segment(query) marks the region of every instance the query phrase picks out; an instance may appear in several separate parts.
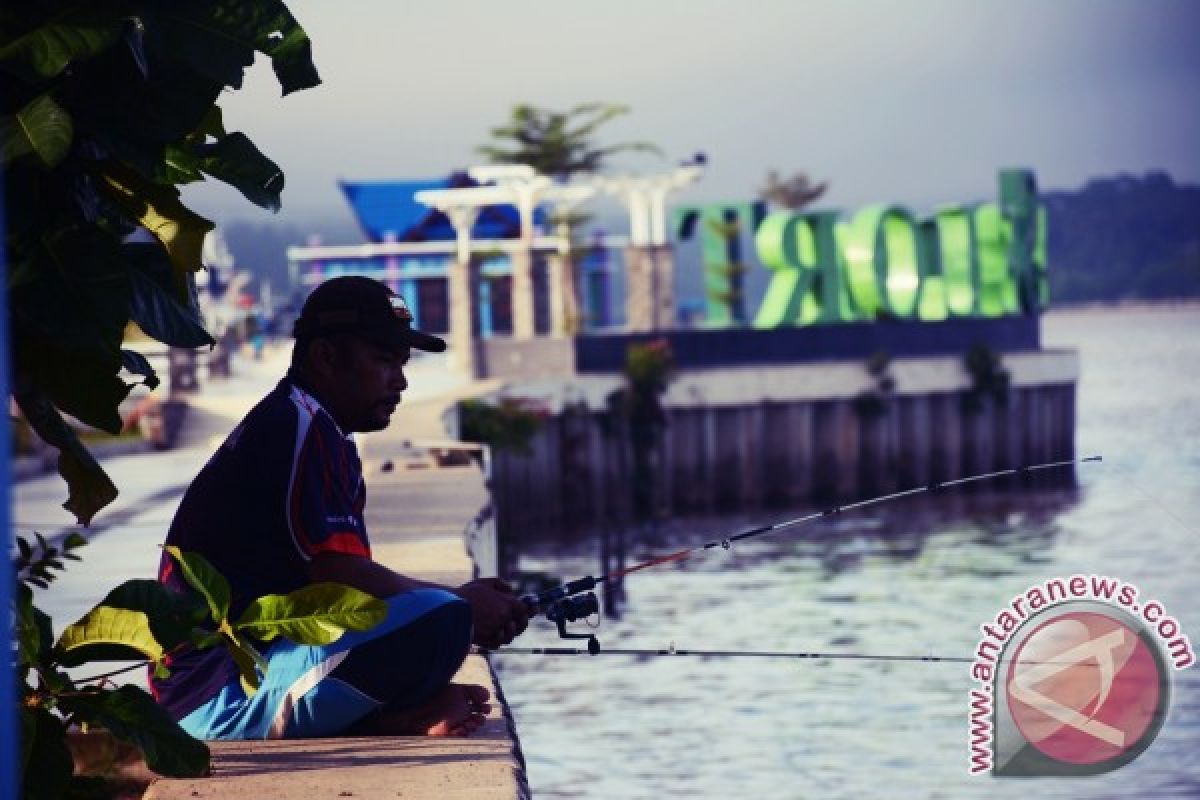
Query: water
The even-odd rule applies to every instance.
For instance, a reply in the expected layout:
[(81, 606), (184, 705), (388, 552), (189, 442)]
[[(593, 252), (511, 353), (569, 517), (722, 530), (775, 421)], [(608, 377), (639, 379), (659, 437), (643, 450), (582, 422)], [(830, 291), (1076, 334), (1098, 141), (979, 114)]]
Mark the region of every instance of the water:
[[(1059, 312), (1043, 319), (1044, 346), (1078, 348), (1084, 366), (1079, 391), (1078, 453), (1104, 455), (1104, 463), (1079, 467), (1079, 489), (1030, 492), (980, 491), (899, 501), (629, 577), (629, 604), (621, 621), (605, 620), (598, 634), (608, 647), (805, 650), (970, 656), (982, 623), (991, 620), (1008, 598), (1050, 577), (1093, 572), (1122, 578), (1161, 602), (1200, 645), (1200, 600), (1193, 588), (1200, 565), (1200, 338), (1200, 308), (1179, 309)], [(514, 712), (533, 791), (537, 797), (1024, 797), (1034, 790), (1043, 797), (1200, 797), (1200, 667), (1175, 673), (1171, 713), (1157, 740), (1138, 760), (1115, 772), (1085, 779), (1005, 780), (967, 777), (967, 664), (628, 657), (545, 657), (512, 655), (496, 659), (501, 681)], [(674, 521), (654, 539), (633, 547), (634, 561), (679, 543), (694, 543), (792, 514)], [(595, 548), (546, 545), (522, 560), (522, 567), (571, 576), (596, 572)], [(518, 644), (558, 645), (549, 625), (539, 620)]]

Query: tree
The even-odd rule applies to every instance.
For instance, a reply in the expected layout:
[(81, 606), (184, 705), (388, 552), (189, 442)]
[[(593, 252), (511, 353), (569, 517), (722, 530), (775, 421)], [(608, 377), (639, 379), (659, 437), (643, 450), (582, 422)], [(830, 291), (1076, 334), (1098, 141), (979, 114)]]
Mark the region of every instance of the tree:
[(480, 146), (477, 151), (493, 163), (526, 164), (543, 174), (566, 180), (578, 173), (600, 172), (612, 156), (622, 152), (661, 152), (656, 146), (643, 142), (628, 142), (598, 147), (592, 139), (598, 128), (615, 118), (629, 113), (629, 106), (593, 102), (576, 106), (565, 112), (558, 112), (525, 104), (515, 106), (507, 123), (490, 129), (494, 142)]
[[(159, 382), (144, 357), (121, 346), (130, 322), (168, 346), (191, 348), (214, 344), (198, 314), (192, 275), (201, 268), (201, 241), (214, 225), (182, 204), (178, 185), (213, 177), (234, 186), (255, 205), (278, 210), (285, 176), (242, 132), (226, 130), (216, 98), (227, 87), (238, 88), (257, 50), (270, 58), (284, 94), (319, 84), (307, 35), (280, 0), (128, 0), (107, 3), (43, 0), (7, 3), (0, 12), (0, 163), (3, 169), (14, 398), (38, 435), (59, 450), (59, 470), (70, 488), (66, 506), (85, 525), (118, 491), (64, 420), (63, 412), (90, 426), (115, 433), (122, 427), (118, 407), (134, 385), (118, 376), (123, 368), (152, 389)], [(148, 242), (128, 239), (139, 228), (149, 233)]]
[[(537, 172), (565, 182), (578, 173), (596, 173), (602, 171), (611, 157), (622, 152), (650, 152), (662, 155), (659, 148), (647, 142), (626, 142), (600, 147), (594, 141), (595, 132), (608, 121), (629, 113), (629, 106), (594, 102), (578, 105), (563, 113), (525, 104), (515, 106), (507, 123), (489, 130), (494, 142), (477, 147), (477, 152), (497, 164), (523, 164), (533, 167)], [(567, 327), (572, 332), (580, 326), (578, 281), (572, 261), (564, 272), (562, 291), (567, 310)], [(590, 219), (590, 215), (569, 211), (556, 216), (554, 222), (568, 241)]]
[(796, 211), (812, 203), (825, 193), (828, 187), (827, 181), (814, 186), (806, 173), (798, 172), (783, 180), (778, 170), (772, 168), (768, 173), (766, 185), (757, 192), (760, 199), (786, 210)]
[[(118, 408), (133, 386), (118, 375), (124, 369), (152, 389), (159, 383), (145, 357), (121, 347), (131, 323), (170, 347), (194, 348), (214, 343), (200, 321), (193, 280), (205, 235), (214, 225), (182, 205), (178, 185), (212, 177), (232, 185), (256, 205), (278, 210), (284, 175), (243, 133), (226, 131), (216, 99), (226, 87), (238, 88), (257, 51), (269, 56), (284, 94), (319, 84), (307, 35), (280, 0), (115, 0), (108, 2), (41, 0), (0, 6), (0, 159), (4, 198), (13, 395), (37, 435), (60, 450), (59, 469), (70, 489), (66, 507), (85, 525), (118, 491), (63, 418), (68, 413), (85, 424), (115, 433), (122, 427)], [(226, 647), (251, 688), (264, 665), (249, 637), (263, 642), (280, 635), (301, 643), (327, 644), (347, 629), (365, 630), (387, 614), (381, 601), (343, 586), (317, 584), (288, 595), (259, 598), (236, 620), (229, 619), (229, 586), (203, 558), (171, 550), (194, 595), (177, 595), (155, 580), (128, 580), (54, 641), (50, 617), (34, 605), (33, 589), (44, 589), (84, 540), (74, 533), (59, 544), (19, 540), (13, 566), (19, 582), (10, 611), (16, 641), (10, 652), (20, 697), (22, 773), (26, 798), (67, 796), (78, 787), (66, 741), (68, 725), (98, 725), (140, 750), (149, 766), (161, 774), (197, 776), (208, 771), (208, 749), (188, 735), (144, 690), (107, 680), (124, 669), (77, 680), (63, 668), (98, 661), (143, 657), (162, 675), (169, 654), (179, 647)]]

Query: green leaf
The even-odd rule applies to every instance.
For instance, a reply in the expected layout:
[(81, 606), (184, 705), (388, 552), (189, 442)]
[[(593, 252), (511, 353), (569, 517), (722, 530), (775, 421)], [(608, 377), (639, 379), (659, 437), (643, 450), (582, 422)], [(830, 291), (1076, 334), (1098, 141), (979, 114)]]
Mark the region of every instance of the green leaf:
[(163, 163), (156, 173), (155, 177), (158, 182), (166, 184), (184, 184), (201, 181), (205, 178), (199, 168), (199, 158), (192, 147), (184, 145), (173, 145), (165, 146)]
[(123, 367), (132, 374), (141, 375), (144, 379), (143, 384), (150, 390), (155, 389), (160, 383), (156, 373), (146, 357), (139, 352), (126, 349), (121, 349)]
[(209, 608), (213, 621), (219, 625), (227, 619), (230, 603), (230, 588), (228, 582), (207, 559), (198, 553), (181, 551), (177, 546), (169, 545), (164, 548), (170, 554), (177, 564), (185, 581), (203, 596)]
[(119, 19), (97, 20), (68, 22), (60, 18), (55, 21), (28, 32), (0, 48), (0, 68), (31, 83), (52, 78), (60, 74), (71, 62), (84, 60), (106, 50), (119, 40), (126, 21)]
[(112, 502), (118, 494), (117, 489), (90, 453), (81, 444), (78, 437), (43, 393), (17, 380), (13, 395), (26, 419), (37, 434), (44, 442), (59, 449), (58, 469), (68, 485), (69, 497), (63, 507), (74, 514), (81, 524), (88, 525), (97, 511)]
[[(73, 318), (62, 320), (59, 334), (68, 346), (82, 354), (91, 353), (97, 362), (95, 367), (115, 376), (120, 368), (120, 349), (129, 317), (130, 292), (129, 271), (121, 250), (111, 234), (94, 224), (73, 224), (57, 227), (43, 236), (43, 244), (53, 260), (56, 275), (47, 277), (41, 293), (27, 292), (24, 298), (37, 305), (33, 310), (56, 315), (72, 314)], [(61, 292), (59, 296), (46, 296), (55, 289)], [(69, 364), (67, 369), (77, 369), (78, 364)], [(94, 423), (81, 416), (84, 422)], [(115, 406), (110, 412), (116, 414)]]
[(269, 56), (284, 95), (300, 90), (317, 86), (321, 81), (312, 59), (311, 42), (303, 29), (282, 2), (270, 2), (266, 4), (277, 9), (272, 24), (267, 25), (261, 30), (257, 45), (259, 50)]
[(210, 767), (210, 752), (204, 743), (191, 737), (145, 690), (132, 685), (124, 685), (115, 689), (89, 693), (62, 703), (74, 714), (106, 729), (116, 737), (135, 745), (145, 757), (147, 766), (157, 774), (169, 777), (201, 777), (208, 774)]
[(17, 667), (35, 666), (44, 662), (44, 654), (49, 652), (53, 643), (52, 625), (49, 616), (34, 606), (32, 591), (27, 585), (20, 583), (15, 588), (14, 638), (17, 645)]
[(252, 3), (241, 0), (214, 0), (208, 3), (171, 4), (149, 9), (146, 18), (148, 28), (171, 48), (176, 57), (201, 74), (236, 88), (241, 86), (243, 68), (251, 63), (256, 49), (269, 57), (284, 94), (318, 85), (320, 80), (311, 58), (311, 41), (281, 0), (258, 0)]
[(217, 646), (223, 642), (223, 638), (221, 634), (216, 632), (199, 628), (194, 628), (190, 635), (190, 640), (193, 646), (197, 649), (208, 649)]
[(181, 289), (177, 286), (168, 288), (175, 279), (165, 253), (159, 244), (139, 244), (124, 245), (131, 268), (130, 273), (131, 296), (130, 317), (146, 334), (163, 343), (175, 347), (192, 348), (216, 344), (203, 326), (198, 311), (182, 304), (178, 298), (180, 291), (187, 297), (189, 292), (186, 286)]
[(267, 671), (267, 662), (259, 652), (246, 640), (239, 637), (232, 630), (227, 628), (222, 635), (222, 643), (226, 648), (238, 668), (241, 681), (247, 695), (252, 695), (260, 685), (261, 677)]
[(100, 187), (119, 208), (162, 242), (177, 273), (192, 273), (203, 268), (201, 254), (205, 235), (215, 227), (212, 222), (186, 208), (180, 201), (178, 189), (148, 180), (132, 169), (117, 162), (107, 162), (102, 169)]
[(79, 620), (65, 628), (55, 646), (65, 666), (77, 666), (88, 661), (111, 660), (136, 660), (144, 658), (157, 662), (163, 660), (164, 650), (152, 633), (147, 615), (140, 611), (109, 607), (102, 604), (95, 607)]
[(0, 117), (0, 163), (6, 165), (17, 158), (32, 153), (47, 167), (57, 166), (69, 152), (74, 135), (74, 128), (70, 115), (48, 95), (44, 94), (32, 100), (15, 115)]
[(199, 145), (197, 149), (199, 169), (239, 190), (247, 199), (259, 206), (277, 212), (281, 204), (280, 196), (284, 186), (284, 175), (277, 165), (261, 153), (249, 138), (241, 132), (234, 132), (211, 144)]
[(60, 800), (64, 797), (73, 772), (73, 759), (65, 743), (66, 733), (62, 720), (43, 708), (22, 707), (20, 711), (22, 726), (22, 769), (23, 795), (26, 800)]
[(385, 602), (371, 595), (348, 586), (329, 583), (316, 583), (285, 595), (267, 595), (252, 602), (234, 625), (238, 631), (263, 641), (270, 641), (279, 635), (299, 644), (324, 645), (337, 640), (346, 630), (365, 631), (382, 622), (388, 612)]
[(132, 579), (123, 583), (109, 592), (100, 605), (145, 613), (154, 638), (166, 652), (178, 645), (190, 641), (193, 627), (208, 619), (208, 608), (196, 595), (176, 591), (154, 579)]

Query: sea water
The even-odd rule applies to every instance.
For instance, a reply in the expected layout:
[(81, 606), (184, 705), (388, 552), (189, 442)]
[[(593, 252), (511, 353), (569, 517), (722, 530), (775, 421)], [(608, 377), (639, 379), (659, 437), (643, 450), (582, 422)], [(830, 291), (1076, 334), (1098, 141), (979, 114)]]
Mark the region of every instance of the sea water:
[[(1043, 318), (1043, 346), (1079, 350), (1077, 453), (1103, 455), (1103, 463), (1078, 466), (1077, 488), (1039, 491), (989, 487), (906, 499), (810, 524), (629, 577), (626, 604), (620, 619), (605, 619), (596, 632), (605, 647), (815, 651), (971, 657), (981, 630), (1015, 594), (1052, 577), (1095, 573), (1120, 578), (1161, 602), (1197, 647), (1200, 638), (1200, 335), (1200, 309), (1193, 307), (1053, 312)], [(1200, 665), (1173, 674), (1171, 707), (1164, 727), (1147, 752), (1116, 772), (1087, 778), (1007, 779), (968, 776), (967, 720), (971, 665), (957, 663), (608, 656), (549, 657), (512, 655), (494, 659), (516, 722), (533, 794), (540, 797), (948, 798), (952, 797), (1200, 797)], [(631, 561), (796, 515), (773, 511), (755, 515), (670, 520), (632, 545)], [(550, 537), (522, 557), (522, 567), (569, 577), (597, 572), (597, 547), (591, 543), (563, 544)], [(536, 620), (516, 645), (563, 645), (545, 620)]]

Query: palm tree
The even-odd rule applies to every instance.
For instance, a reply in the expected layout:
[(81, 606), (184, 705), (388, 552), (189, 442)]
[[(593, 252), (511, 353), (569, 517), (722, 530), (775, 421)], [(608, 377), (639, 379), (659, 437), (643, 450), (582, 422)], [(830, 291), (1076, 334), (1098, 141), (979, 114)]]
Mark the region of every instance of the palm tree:
[(630, 112), (629, 106), (593, 102), (576, 106), (563, 113), (526, 104), (514, 106), (509, 122), (489, 130), (494, 142), (480, 146), (477, 151), (494, 163), (527, 164), (543, 174), (566, 180), (578, 173), (601, 171), (610, 157), (622, 152), (650, 152), (662, 154), (658, 147), (645, 142), (627, 142), (598, 147), (593, 140), (596, 129), (613, 119)]
[(779, 171), (772, 168), (768, 173), (766, 185), (757, 192), (760, 199), (787, 210), (796, 211), (812, 203), (825, 193), (829, 183), (823, 182), (814, 186), (806, 173), (798, 172), (785, 179), (781, 179)]

